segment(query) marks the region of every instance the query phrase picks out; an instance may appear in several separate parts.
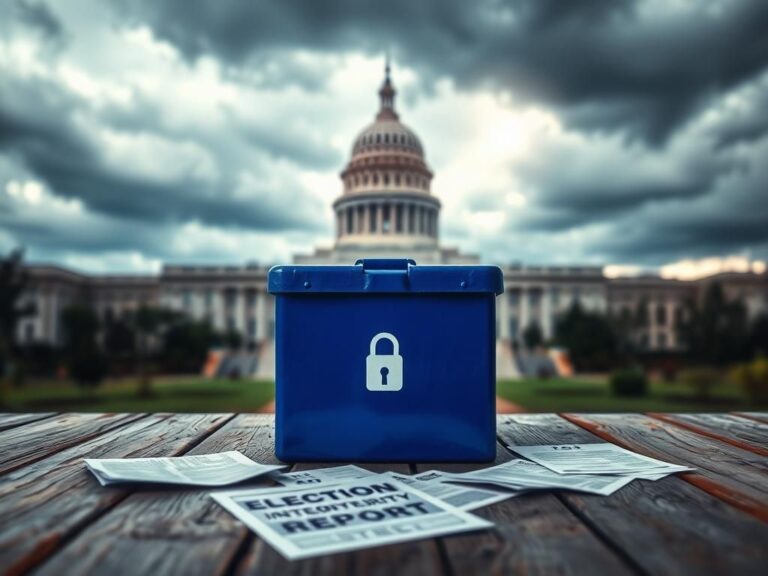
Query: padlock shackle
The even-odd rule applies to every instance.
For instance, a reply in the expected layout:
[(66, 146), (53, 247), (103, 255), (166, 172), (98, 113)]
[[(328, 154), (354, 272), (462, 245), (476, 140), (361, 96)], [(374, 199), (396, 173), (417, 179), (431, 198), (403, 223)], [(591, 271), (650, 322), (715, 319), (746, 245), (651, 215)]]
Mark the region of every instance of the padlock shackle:
[(389, 340), (393, 345), (393, 355), (399, 355), (399, 343), (397, 339), (393, 334), (386, 332), (381, 332), (373, 337), (370, 343), (370, 355), (373, 356), (377, 355), (376, 352), (376, 347), (379, 341), (383, 339)]

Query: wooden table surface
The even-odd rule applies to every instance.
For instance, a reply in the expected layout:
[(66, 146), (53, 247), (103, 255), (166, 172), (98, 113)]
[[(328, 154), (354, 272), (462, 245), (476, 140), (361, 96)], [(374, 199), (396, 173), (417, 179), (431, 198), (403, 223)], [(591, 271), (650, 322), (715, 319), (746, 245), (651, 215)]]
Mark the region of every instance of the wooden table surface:
[[(584, 414), (499, 416), (497, 464), (513, 457), (503, 445), (612, 442), (646, 455), (694, 467), (698, 470), (654, 482), (636, 481), (608, 497), (561, 492), (526, 495), (475, 511), (496, 524), (493, 530), (394, 545), (289, 563), (208, 497), (208, 489), (130, 489), (100, 486), (85, 468), (83, 458), (153, 457), (237, 450), (262, 463), (277, 462), (273, 452), (274, 422), (272, 415), (239, 414), (0, 414), (0, 572), (11, 574), (181, 574), (433, 574), (513, 573), (562, 574), (768, 574), (768, 413), (727, 414)], [(434, 468), (464, 472), (478, 465), (401, 463), (361, 465), (370, 469), (412, 473)], [(321, 464), (293, 464), (292, 470), (319, 468)]]

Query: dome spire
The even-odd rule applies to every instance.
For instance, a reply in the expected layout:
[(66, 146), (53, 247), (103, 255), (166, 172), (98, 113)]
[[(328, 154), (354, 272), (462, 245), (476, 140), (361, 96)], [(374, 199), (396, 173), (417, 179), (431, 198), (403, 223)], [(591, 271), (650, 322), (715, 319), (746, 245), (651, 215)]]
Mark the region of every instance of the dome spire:
[(385, 76), (384, 81), (379, 91), (380, 101), (380, 109), (376, 117), (377, 120), (397, 120), (398, 116), (394, 109), (394, 101), (396, 93), (391, 81), (390, 72), (390, 62), (389, 55), (387, 52), (385, 63)]

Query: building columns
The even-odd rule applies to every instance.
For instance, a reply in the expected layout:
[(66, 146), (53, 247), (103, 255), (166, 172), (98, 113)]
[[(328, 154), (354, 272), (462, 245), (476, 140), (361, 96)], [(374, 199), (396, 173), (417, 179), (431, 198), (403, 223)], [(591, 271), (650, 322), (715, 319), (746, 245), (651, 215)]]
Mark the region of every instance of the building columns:
[(266, 337), (266, 325), (267, 321), (266, 316), (266, 293), (263, 287), (256, 289), (256, 311), (255, 315), (256, 321), (256, 341), (263, 341)]

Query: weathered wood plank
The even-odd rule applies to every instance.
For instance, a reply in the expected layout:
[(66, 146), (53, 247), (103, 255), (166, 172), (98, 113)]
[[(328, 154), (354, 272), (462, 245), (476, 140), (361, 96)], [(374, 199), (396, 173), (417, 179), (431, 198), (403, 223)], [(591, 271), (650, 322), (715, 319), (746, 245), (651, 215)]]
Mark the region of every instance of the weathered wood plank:
[[(598, 538), (552, 494), (531, 494), (495, 504), (478, 510), (473, 513), (495, 522), (495, 529), (486, 531), (440, 539), (440, 543), (451, 566), (451, 572), (457, 574), (484, 573), (585, 574), (605, 573), (616, 574), (630, 574), (634, 572)], [(497, 442), (497, 457), (493, 464), (426, 463), (416, 465), (419, 472), (434, 469), (455, 472), (463, 472), (509, 461), (513, 457)]]
[[(768, 539), (768, 526), (696, 488), (677, 477), (672, 476), (656, 482), (636, 481), (607, 497), (561, 492), (560, 498), (616, 550), (620, 550), (644, 571), (652, 574), (697, 575), (732, 573), (760, 574), (768, 561), (768, 552), (762, 544)], [(556, 444), (563, 443), (592, 443), (604, 441), (591, 433), (555, 415), (516, 415), (503, 418), (498, 427), (500, 438), (508, 445)]]
[(0, 441), (0, 474), (6, 473), (92, 438), (141, 418), (143, 414), (123, 414), (69, 413), (36, 422), (4, 432)]
[(768, 412), (735, 412), (736, 415), (747, 418), (763, 422), (768, 422)]
[(697, 433), (764, 456), (768, 456), (768, 424), (729, 414), (716, 414), (712, 413), (698, 414), (679, 413), (681, 414), (650, 413), (649, 416), (680, 426)]
[(565, 414), (566, 418), (606, 440), (614, 442), (634, 451), (671, 462), (695, 467), (697, 472), (679, 475), (684, 480), (740, 509), (768, 522), (768, 458), (698, 434), (677, 426), (639, 414)]
[[(326, 574), (330, 575), (345, 574), (412, 574), (416, 575), (445, 573), (445, 567), (442, 562), (435, 540), (423, 540), (373, 548), (359, 551), (289, 562), (264, 541), (252, 539), (236, 569), (237, 574)], [(362, 463), (358, 466), (377, 472), (392, 471), (409, 474), (411, 468), (406, 464)], [(334, 463), (300, 463), (293, 466), (292, 471), (308, 470), (341, 465)]]
[(145, 417), (12, 472), (0, 479), (0, 556), (0, 564), (7, 574), (20, 574), (39, 564), (77, 532), (105, 511), (121, 501), (130, 493), (128, 489), (115, 487), (102, 488), (85, 467), (82, 461), (85, 457), (100, 458), (141, 457), (169, 456), (184, 453), (230, 419), (231, 415), (192, 414), (182, 415), (157, 414)]
[(48, 413), (4, 413), (0, 414), (0, 431), (2, 431), (19, 426), (52, 417), (56, 415), (56, 413), (50, 412)]
[[(224, 572), (248, 536), (248, 529), (210, 498), (211, 489), (179, 488), (153, 489), (136, 491), (82, 531), (63, 549), (54, 555), (38, 570), (37, 574), (90, 573), (121, 574), (125, 573), (173, 575), (215, 574)], [(232, 420), (187, 453), (202, 454), (236, 450), (259, 462), (278, 463), (273, 450), (273, 418), (268, 415), (241, 415)], [(267, 481), (257, 480), (247, 485), (268, 485)]]

